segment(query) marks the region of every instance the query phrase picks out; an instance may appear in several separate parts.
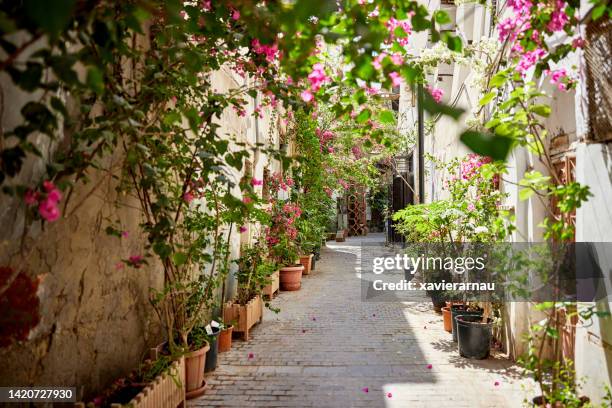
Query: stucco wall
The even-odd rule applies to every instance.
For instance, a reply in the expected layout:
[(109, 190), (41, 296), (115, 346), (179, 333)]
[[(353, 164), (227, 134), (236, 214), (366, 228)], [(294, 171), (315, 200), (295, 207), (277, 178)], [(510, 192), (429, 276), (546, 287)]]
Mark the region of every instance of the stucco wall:
[[(612, 254), (607, 250), (609, 244), (604, 247), (595, 243), (612, 242), (612, 188), (612, 146), (602, 144), (580, 144), (577, 149), (576, 166), (576, 176), (579, 183), (588, 185), (593, 195), (577, 212), (577, 223), (576, 238), (578, 242), (594, 242), (596, 248), (601, 248), (597, 252), (600, 264), (607, 273), (609, 277), (612, 272)], [(591, 321), (584, 322), (577, 327), (576, 334), (576, 368), (577, 376), (586, 378), (583, 388), (584, 394), (589, 396), (593, 401), (600, 402), (605, 394), (604, 385), (611, 386), (612, 378), (612, 318), (595, 318)], [(607, 281), (608, 302), (603, 301), (596, 304), (597, 310), (612, 312), (612, 282)], [(584, 304), (585, 307), (593, 304)]]

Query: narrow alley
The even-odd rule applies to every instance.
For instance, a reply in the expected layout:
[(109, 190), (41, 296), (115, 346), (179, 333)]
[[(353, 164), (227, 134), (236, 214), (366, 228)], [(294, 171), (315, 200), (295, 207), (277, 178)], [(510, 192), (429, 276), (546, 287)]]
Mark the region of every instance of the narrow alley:
[[(498, 356), (483, 360), (470, 360), (460, 357), (449, 333), (443, 330), (442, 317), (434, 313), (429, 298), (423, 297), (423, 303), (362, 302), (359, 275), (360, 257), (373, 248), (373, 244), (384, 245), (384, 235), (372, 234), (366, 237), (349, 238), (343, 243), (329, 241), (315, 270), (302, 280), (302, 290), (295, 292), (281, 292), (272, 303), (272, 307), (281, 309), (278, 314), (266, 309), (263, 322), (255, 327), (250, 342), (235, 340), (231, 351), (224, 354), (216, 371), (207, 377), (208, 388), (205, 395), (189, 403), (190, 407), (227, 406), (285, 407), (290, 406), (336, 407), (422, 407), (441, 406), (464, 407), (519, 407), (524, 394), (519, 377), (519, 367)], [(362, 242), (368, 242), (365, 251), (361, 251)]]

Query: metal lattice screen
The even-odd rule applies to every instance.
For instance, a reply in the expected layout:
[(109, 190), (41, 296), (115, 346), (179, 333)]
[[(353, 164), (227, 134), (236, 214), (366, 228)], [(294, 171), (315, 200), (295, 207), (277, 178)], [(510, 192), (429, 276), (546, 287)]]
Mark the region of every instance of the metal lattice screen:
[(598, 142), (612, 140), (612, 25), (612, 21), (605, 17), (589, 23), (586, 30), (587, 44), (584, 49), (586, 63), (587, 85), (589, 110), (590, 139)]

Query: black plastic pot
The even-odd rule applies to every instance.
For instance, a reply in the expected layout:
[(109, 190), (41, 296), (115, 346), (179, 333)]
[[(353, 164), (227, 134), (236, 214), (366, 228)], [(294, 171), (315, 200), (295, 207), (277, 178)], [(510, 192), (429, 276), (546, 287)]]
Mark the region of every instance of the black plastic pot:
[(313, 253), (313, 257), (311, 259), (311, 271), (314, 270), (315, 270), (316, 259), (316, 255), (315, 257)]
[(220, 329), (213, 327), (212, 329), (213, 333), (208, 340), (210, 345), (210, 349), (206, 354), (205, 368), (204, 372), (206, 373), (215, 370), (217, 366), (218, 348), (218, 338), (220, 333)]
[(492, 336), (493, 319), (487, 319), (487, 323), (482, 323), (482, 316), (466, 315), (457, 315), (456, 320), (459, 352), (461, 356), (472, 359), (486, 359), (489, 355)]
[(473, 316), (477, 316), (482, 317), (483, 310), (467, 311), (467, 306), (463, 305), (451, 305), (451, 315), (452, 337), (453, 341), (457, 343), (457, 327), (456, 316), (461, 315)]

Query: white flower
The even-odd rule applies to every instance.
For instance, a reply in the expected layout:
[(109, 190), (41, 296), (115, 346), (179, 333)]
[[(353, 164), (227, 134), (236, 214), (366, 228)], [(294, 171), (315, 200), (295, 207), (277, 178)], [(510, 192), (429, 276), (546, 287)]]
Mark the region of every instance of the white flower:
[(488, 232), (488, 228), (484, 226), (479, 226), (475, 228), (474, 232), (478, 234), (481, 233), (486, 233)]

